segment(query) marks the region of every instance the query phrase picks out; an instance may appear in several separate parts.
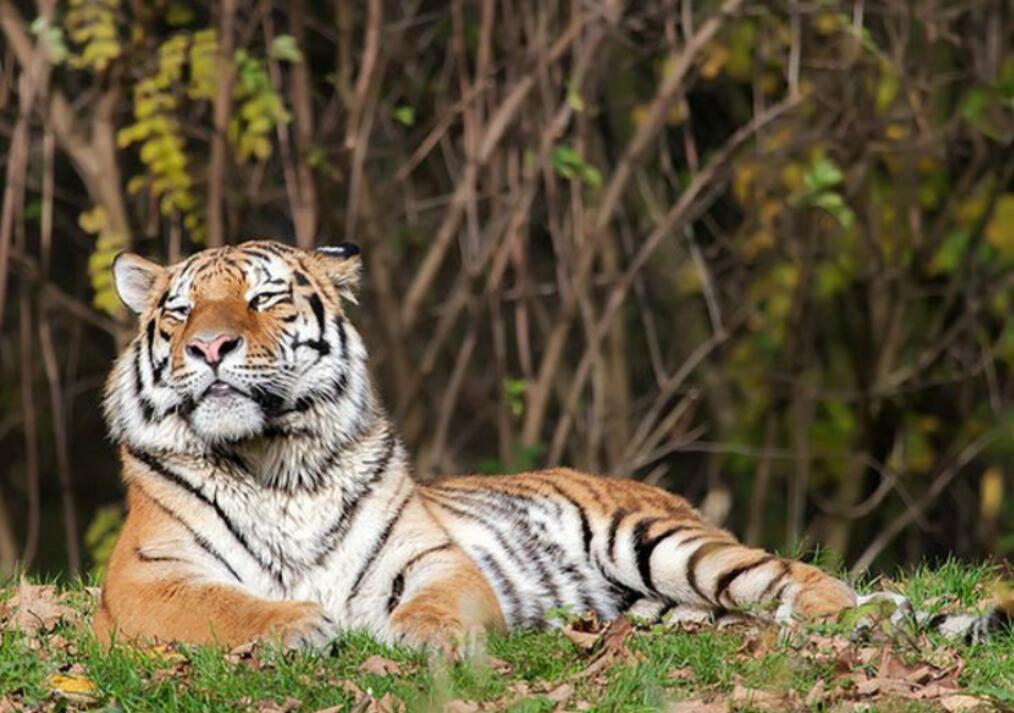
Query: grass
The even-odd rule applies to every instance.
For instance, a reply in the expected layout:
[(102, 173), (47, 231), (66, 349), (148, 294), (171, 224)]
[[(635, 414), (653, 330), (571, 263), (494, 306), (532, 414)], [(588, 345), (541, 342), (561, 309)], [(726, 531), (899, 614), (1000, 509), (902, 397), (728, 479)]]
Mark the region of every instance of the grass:
[[(771, 709), (920, 711), (953, 709), (956, 694), (979, 697), (961, 702), (1001, 710), (1014, 710), (1014, 634), (1006, 633), (985, 644), (968, 646), (884, 628), (874, 642), (848, 642), (851, 626), (846, 622), (808, 626), (785, 632), (772, 627), (682, 630), (658, 626), (635, 629), (610, 644), (606, 634), (590, 649), (572, 641), (565, 631), (523, 632), (489, 638), (486, 658), (459, 662), (433, 658), (412, 650), (382, 646), (363, 634), (349, 633), (336, 642), (331, 655), (282, 654), (269, 645), (231, 653), (212, 647), (163, 646), (145, 649), (121, 646), (105, 652), (83, 624), (94, 604), (94, 596), (80, 584), (62, 586), (54, 594), (76, 614), (35, 634), (13, 626), (12, 607), (0, 607), (8, 615), (0, 637), (0, 709), (95, 709), (137, 711), (315, 711), (323, 709), (370, 711), (504, 710), (526, 712), (561, 710), (656, 711), (689, 700), (704, 711), (710, 703), (737, 710)], [(986, 597), (997, 575), (992, 568), (948, 562), (936, 568), (921, 567), (904, 580), (879, 584), (904, 592), (919, 607), (971, 609)], [(908, 693), (886, 690), (861, 693), (882, 677), (884, 665), (895, 666), (894, 678), (935, 676), (954, 685), (938, 695), (925, 695), (933, 683), (912, 684)], [(0, 593), (0, 602), (13, 598), (16, 586)], [(885, 664), (885, 649), (894, 663)]]

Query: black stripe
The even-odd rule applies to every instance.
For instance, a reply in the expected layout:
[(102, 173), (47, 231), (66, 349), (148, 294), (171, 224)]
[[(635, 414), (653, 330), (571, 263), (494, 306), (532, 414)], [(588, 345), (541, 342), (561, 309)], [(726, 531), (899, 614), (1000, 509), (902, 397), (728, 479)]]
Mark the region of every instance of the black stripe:
[(135, 547), (134, 550), (135, 555), (140, 561), (148, 563), (155, 562), (183, 562), (184, 560), (178, 557), (164, 556), (154, 556), (146, 554), (142, 551), (140, 547)]
[[(375, 418), (371, 421), (365, 421), (361, 419), (354, 423), (355, 430), (345, 435), (344, 439), (339, 441), (326, 453), (309, 478), (312, 484), (310, 490), (311, 494), (317, 492), (322, 484), (326, 481), (326, 477), (331, 468), (336, 464), (343, 454), (359, 445), (374, 433), (377, 423), (383, 423)], [(395, 439), (393, 435), (388, 432), (388, 437)], [(362, 399), (358, 405), (362, 406)]]
[(553, 490), (573, 507), (576, 511), (580, 519), (582, 531), (583, 548), (586, 555), (590, 553), (593, 534), (588, 516), (583, 506), (570, 496), (561, 488), (554, 483), (549, 482), (542, 483)]
[[(431, 491), (430, 495), (441, 495), (447, 498), (446, 491), (457, 490), (459, 497), (454, 506), (437, 501), (437, 505), (479, 522), (492, 532), (496, 540), (519, 566), (523, 570), (530, 571), (529, 567), (534, 567), (542, 589), (551, 602), (550, 609), (563, 605), (562, 595), (553, 576), (553, 572), (543, 559), (543, 555), (563, 559), (565, 554), (558, 544), (541, 538), (528, 526), (525, 509), (512, 502), (510, 498), (521, 499), (525, 497), (506, 493), (502, 491), (477, 491), (443, 486), (440, 491)], [(504, 518), (484, 517), (460, 509), (455, 506), (466, 505), (459, 498), (468, 496), (472, 498), (470, 505), (479, 509), (492, 508), (508, 515), (515, 514), (521, 516), (513, 519), (525, 536), (515, 539), (523, 550), (524, 557), (520, 556), (499, 530), (493, 528), (492, 523), (499, 522)], [(504, 497), (506, 501), (478, 502), (473, 498), (497, 495)], [(583, 584), (582, 580), (576, 583), (579, 590)]]
[(399, 573), (407, 576), (407, 572), (420, 561), (432, 554), (452, 548), (452, 542), (446, 542), (439, 545), (433, 546), (418, 553), (408, 560), (403, 566)]
[(371, 474), (365, 481), (361, 481), (356, 489), (350, 493), (350, 498), (346, 500), (343, 493), (341, 509), (339, 515), (334, 522), (325, 532), (322, 539), (328, 542), (315, 559), (315, 565), (320, 566), (331, 552), (337, 547), (341, 539), (348, 533), (363, 502), (371, 492), (372, 487), (378, 483), (385, 474), (397, 440), (391, 431), (386, 434), (385, 443), (385, 450), (381, 458), (377, 461)]
[(404, 591), (404, 578), (403, 574), (399, 572), (393, 580), (391, 590), (386, 606), (387, 614), (391, 615), (400, 602)]
[(616, 603), (618, 612), (625, 612), (631, 608), (635, 602), (643, 597), (643, 593), (630, 587), (606, 574), (603, 569), (602, 575), (610, 585), (611, 593), (614, 600), (618, 600)]
[[(715, 594), (715, 600), (720, 603), (723, 595), (736, 578), (748, 571), (771, 562), (773, 558), (769, 555), (766, 555), (751, 563), (734, 567), (722, 574), (716, 581)], [(735, 606), (736, 602), (732, 599), (730, 594), (730, 601)]]
[(186, 529), (193, 539), (196, 544), (221, 563), (232, 575), (238, 582), (243, 583), (242, 579), (236, 571), (223, 556), (209, 541), (199, 534), (185, 521), (178, 515), (148, 493), (139, 485), (135, 481), (134, 485), (151, 501), (168, 516)]
[(789, 564), (783, 560), (779, 560), (780, 570), (778, 575), (774, 576), (765, 588), (757, 598), (757, 603), (763, 603), (771, 594), (782, 580), (789, 574), (790, 568)]
[(699, 595), (701, 599), (710, 604), (718, 604), (705, 595), (698, 584), (696, 569), (701, 559), (713, 552), (733, 546), (733, 543), (720, 541), (710, 541), (698, 546), (688, 559), (686, 567), (686, 578), (688, 583), (695, 593)]
[(400, 602), (404, 591), (405, 581), (409, 572), (418, 562), (432, 554), (449, 549), (453, 544), (449, 542), (444, 543), (428, 548), (416, 554), (405, 563), (394, 579), (392, 583), (391, 593), (387, 603), (387, 612), (390, 615)]
[(382, 550), (386, 544), (394, 528), (400, 520), (408, 503), (413, 499), (414, 489), (401, 502), (393, 515), (388, 521), (384, 529), (375, 541), (356, 577), (346, 601), (347, 605), (358, 595), (360, 586), (374, 565)]
[(318, 325), (319, 338), (323, 338), (324, 326), (324, 321), (325, 317), (323, 304), (318, 294), (314, 292), (309, 295), (308, 299)]
[(170, 470), (148, 453), (141, 451), (136, 451), (128, 446), (128, 453), (137, 460), (144, 464), (151, 472), (164, 478), (193, 496), (206, 505), (211, 507), (233, 537), (259, 566), (271, 574), (279, 584), (283, 583), (282, 575), (267, 563), (263, 562), (252, 549), (248, 541), (229, 518), (217, 501), (210, 498), (180, 475)]
[(495, 528), (494, 523), (495, 518), (490, 517), (488, 513), (477, 513), (462, 508), (462, 503), (450, 504), (439, 498), (439, 493), (432, 492), (422, 492), (422, 497), (437, 506), (444, 509), (461, 518), (467, 519), (479, 524), (487, 529), (511, 560), (522, 570), (526, 570), (529, 561), (519, 555), (513, 546), (509, 543), (500, 530)]
[(650, 561), (656, 547), (663, 541), (672, 535), (690, 528), (690, 524), (673, 526), (650, 538), (646, 537), (648, 527), (659, 519), (657, 518), (648, 518), (639, 522), (634, 531), (633, 544), (639, 573), (643, 583), (648, 591), (658, 593), (653, 581)]
[(616, 559), (615, 552), (615, 544), (617, 532), (622, 520), (629, 513), (624, 509), (619, 507), (614, 513), (611, 519), (608, 531), (607, 548), (607, 552), (610, 559), (614, 564)]
[(146, 422), (153, 422), (155, 415), (155, 408), (151, 401), (143, 392), (143, 382), (140, 365), (141, 355), (141, 342), (135, 342), (134, 353), (132, 361), (134, 380), (134, 386), (135, 394), (142, 412), (142, 416)]
[(513, 622), (521, 616), (521, 623), (525, 623), (523, 606), (517, 590), (491, 553), (480, 547), (475, 547), (474, 551), (478, 554), (480, 567), (491, 573), (494, 587), (501, 591), (509, 606), (504, 613), (508, 622)]

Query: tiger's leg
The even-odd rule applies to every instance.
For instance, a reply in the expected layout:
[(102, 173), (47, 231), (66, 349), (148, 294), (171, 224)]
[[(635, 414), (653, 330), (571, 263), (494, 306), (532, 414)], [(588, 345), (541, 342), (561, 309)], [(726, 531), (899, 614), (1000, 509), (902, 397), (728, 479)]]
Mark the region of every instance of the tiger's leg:
[(127, 581), (105, 590), (93, 626), (98, 639), (107, 645), (112, 639), (134, 641), (183, 641), (196, 644), (214, 643), (233, 646), (255, 640), (279, 637), (285, 649), (322, 648), (337, 636), (337, 626), (317, 603), (306, 601), (271, 601), (252, 596), (238, 588), (227, 585), (199, 584), (183, 579), (164, 578), (147, 582)]
[[(720, 611), (773, 607), (777, 619), (784, 620), (792, 617), (815, 618), (829, 616), (856, 605), (856, 595), (848, 585), (810, 565), (778, 557), (759, 549), (744, 546), (731, 535), (695, 517), (665, 518), (631, 516), (629, 526), (621, 521), (611, 540), (613, 550), (608, 558), (617, 570), (612, 574), (634, 588), (675, 604)], [(620, 537), (624, 533), (627, 546), (620, 548)]]
[(390, 610), (389, 627), (394, 639), (414, 645), (440, 648), (467, 644), (471, 638), (490, 630), (504, 631), (506, 627), (496, 596), (490, 584), (475, 564), (458, 547), (451, 547), (426, 558), (425, 562), (409, 563), (396, 578), (396, 587), (388, 606)]
[(130, 511), (108, 566), (99, 609), (92, 626), (100, 641), (107, 643), (114, 637), (129, 640), (185, 641), (189, 643), (219, 643), (229, 646), (278, 635), (286, 648), (320, 647), (330, 642), (337, 633), (336, 625), (317, 603), (306, 601), (274, 601), (255, 596), (240, 585), (221, 583), (225, 578), (207, 562), (208, 554), (194, 544), (192, 535), (184, 530), (153, 501), (135, 488), (128, 490)]

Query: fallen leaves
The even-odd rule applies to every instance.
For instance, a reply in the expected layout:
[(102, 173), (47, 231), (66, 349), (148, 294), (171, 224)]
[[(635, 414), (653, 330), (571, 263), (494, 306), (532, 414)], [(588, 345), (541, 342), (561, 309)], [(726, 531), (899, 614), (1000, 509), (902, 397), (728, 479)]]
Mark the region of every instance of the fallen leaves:
[(79, 704), (91, 704), (97, 700), (98, 688), (94, 681), (84, 675), (76, 674), (54, 674), (49, 677), (48, 684), (49, 688), (62, 697)]
[(302, 701), (291, 697), (287, 697), (281, 702), (277, 702), (273, 700), (265, 700), (255, 703), (253, 709), (256, 713), (290, 713), (299, 709), (302, 705)]
[(53, 585), (35, 585), (21, 579), (13, 597), (0, 606), (0, 620), (6, 629), (17, 629), (31, 636), (51, 632), (62, 622), (77, 622), (80, 618), (77, 610), (65, 603), (64, 598)]
[(402, 674), (401, 666), (395, 662), (378, 655), (371, 655), (359, 668), (359, 672), (373, 674), (381, 676), (398, 675)]
[[(566, 672), (548, 680), (531, 675), (526, 651), (504, 654), (510, 662), (483, 652), (475, 658), (442, 660), (442, 667), (474, 666), (503, 682), (498, 696), (491, 701), (459, 688), (456, 698), (442, 702), (438, 709), (458, 713), (498, 711), (535, 698), (552, 711), (587, 710), (609, 691), (622, 667), (646, 666), (670, 701), (681, 694), (688, 697), (669, 708), (677, 713), (729, 713), (742, 710), (766, 711), (892, 709), (912, 704), (952, 713), (997, 709), (988, 697), (970, 695), (963, 648), (933, 642), (915, 632), (895, 632), (885, 626), (877, 640), (849, 636), (847, 627), (838, 635), (803, 625), (787, 630), (752, 623), (732, 633), (711, 634), (710, 647), (719, 636), (727, 673), (718, 678), (703, 671), (693, 655), (678, 653), (669, 668), (645, 656), (668, 636), (687, 636), (699, 629), (715, 631), (702, 623), (681, 624), (679, 633), (661, 626), (648, 629), (622, 617), (607, 623), (589, 614), (571, 618), (559, 631), (573, 646), (564, 645), (559, 653), (568, 657)], [(87, 708), (116, 702), (117, 692), (80, 665), (72, 665), (85, 647), (72, 625), (81, 622), (94, 601), (92, 592), (73, 591), (63, 595), (56, 587), (23, 582), (6, 592), (7, 599), (0, 604), (0, 628), (21, 630), (28, 652), (48, 662), (39, 683), (45, 699), (38, 701), (28, 687), (0, 694), (0, 713), (51, 708)], [(313, 671), (300, 672), (295, 686), (230, 701), (253, 713), (311, 713), (310, 691), (323, 687), (344, 699), (344, 704), (320, 709), (316, 713), (403, 713), (414, 695), (402, 683), (414, 683), (421, 669), (435, 662), (364, 654), (339, 672), (324, 658)], [(146, 692), (165, 685), (215, 695), (194, 671), (203, 663), (186, 647), (162, 644), (136, 649), (148, 661), (140, 678)], [(225, 662), (237, 668), (259, 671), (281, 670), (288, 665), (269, 641), (240, 646), (225, 654)], [(810, 690), (798, 689), (799, 672), (816, 674)]]

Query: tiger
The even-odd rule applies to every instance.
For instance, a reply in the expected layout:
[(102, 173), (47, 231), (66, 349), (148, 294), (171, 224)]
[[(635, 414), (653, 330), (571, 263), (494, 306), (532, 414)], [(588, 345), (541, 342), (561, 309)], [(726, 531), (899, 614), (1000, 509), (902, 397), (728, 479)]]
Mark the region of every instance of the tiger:
[[(604, 622), (628, 613), (657, 620), (674, 614), (714, 616), (737, 612), (773, 612), (777, 621), (831, 617), (862, 602), (850, 585), (814, 566), (742, 544), (731, 533), (710, 523), (683, 497), (633, 480), (601, 477), (563, 468), (500, 476), (453, 476), (421, 483), (371, 378), (364, 339), (345, 314), (357, 300), (361, 271), (360, 248), (348, 242), (307, 251), (266, 239), (202, 251), (168, 268), (131, 252), (117, 255), (111, 270), (118, 297), (138, 318), (138, 333), (115, 361), (105, 389), (104, 414), (121, 459), (128, 512), (105, 571), (94, 627), (98, 639), (226, 645), (273, 639), (287, 649), (326, 649), (343, 631), (365, 630), (384, 643), (441, 648), (492, 632), (552, 625), (554, 611), (593, 612)], [(964, 631), (994, 630), (1007, 615), (997, 611), (965, 623)]]

